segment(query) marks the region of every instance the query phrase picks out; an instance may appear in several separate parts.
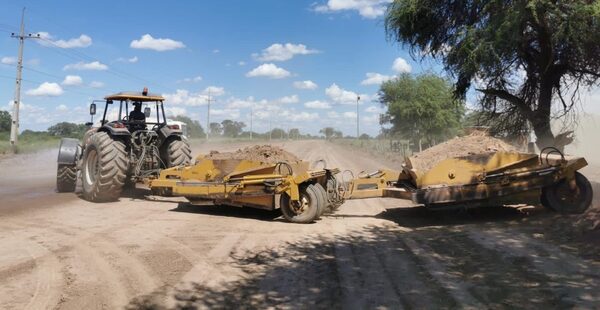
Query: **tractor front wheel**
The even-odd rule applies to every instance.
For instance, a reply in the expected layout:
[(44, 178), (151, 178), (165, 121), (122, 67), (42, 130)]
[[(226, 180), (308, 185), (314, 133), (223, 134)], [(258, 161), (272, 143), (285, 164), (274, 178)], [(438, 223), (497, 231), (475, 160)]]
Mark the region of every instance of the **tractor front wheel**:
[(587, 178), (577, 171), (575, 174), (575, 178), (570, 180), (564, 179), (553, 185), (543, 188), (542, 191), (541, 201), (543, 206), (555, 211), (563, 213), (582, 213), (589, 208), (592, 202), (593, 194), (592, 186), (591, 185)]
[(73, 165), (65, 165), (63, 164), (58, 166), (57, 171), (57, 180), (56, 184), (57, 192), (74, 192), (76, 188), (77, 168)]
[(118, 199), (124, 186), (128, 165), (128, 156), (124, 143), (119, 140), (115, 139), (104, 132), (97, 132), (91, 136), (87, 145), (85, 148), (82, 169), (82, 175), (83, 194), (84, 198), (90, 201), (97, 202), (113, 201)]

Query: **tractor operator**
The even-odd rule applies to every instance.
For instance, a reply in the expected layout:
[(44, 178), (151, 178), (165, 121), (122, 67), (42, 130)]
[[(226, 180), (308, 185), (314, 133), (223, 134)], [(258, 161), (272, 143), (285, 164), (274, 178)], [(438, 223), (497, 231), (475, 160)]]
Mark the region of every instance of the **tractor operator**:
[(131, 126), (130, 130), (133, 131), (143, 129), (146, 127), (145, 122), (146, 117), (144, 113), (141, 111), (142, 103), (140, 102), (133, 102), (134, 108), (130, 113), (128, 118), (131, 123), (130, 126)]

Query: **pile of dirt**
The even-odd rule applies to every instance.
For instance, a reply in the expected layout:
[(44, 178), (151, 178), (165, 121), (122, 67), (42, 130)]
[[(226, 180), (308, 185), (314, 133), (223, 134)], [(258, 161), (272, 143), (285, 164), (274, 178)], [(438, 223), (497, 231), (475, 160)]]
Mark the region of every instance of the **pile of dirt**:
[(450, 158), (463, 156), (501, 151), (515, 151), (518, 149), (500, 139), (489, 136), (483, 132), (476, 131), (469, 135), (461, 137), (457, 137), (423, 151), (414, 155), (409, 158), (410, 164), (413, 168), (423, 172), (430, 170), (434, 166), (441, 161)]
[(257, 145), (248, 147), (232, 152), (225, 152), (211, 151), (206, 157), (207, 159), (224, 160), (228, 159), (257, 161), (264, 163), (268, 163), (287, 162), (291, 163), (300, 161), (300, 159), (293, 154), (286, 151), (279, 147), (268, 145)]

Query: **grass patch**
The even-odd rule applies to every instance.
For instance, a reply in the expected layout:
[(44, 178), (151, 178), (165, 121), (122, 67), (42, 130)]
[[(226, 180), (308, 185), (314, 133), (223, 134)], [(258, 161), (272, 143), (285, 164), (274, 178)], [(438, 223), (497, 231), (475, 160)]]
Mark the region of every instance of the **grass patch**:
[[(17, 150), (17, 153), (31, 153), (50, 148), (58, 147), (60, 138), (49, 134), (46, 132), (42, 132), (24, 131), (19, 137)], [(10, 142), (10, 134), (7, 132), (0, 132), (0, 154), (8, 154), (12, 153)]]

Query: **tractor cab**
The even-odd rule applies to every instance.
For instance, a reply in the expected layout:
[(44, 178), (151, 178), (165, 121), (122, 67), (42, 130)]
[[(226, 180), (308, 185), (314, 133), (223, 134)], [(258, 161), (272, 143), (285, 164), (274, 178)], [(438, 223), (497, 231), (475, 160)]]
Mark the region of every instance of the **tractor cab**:
[(96, 103), (104, 103), (105, 107), (98, 127), (107, 127), (112, 133), (125, 132), (132, 133), (139, 130), (157, 130), (167, 125), (167, 121), (163, 106), (164, 98), (159, 95), (149, 93), (145, 87), (143, 92), (121, 92), (107, 96), (102, 100), (94, 100), (90, 106), (90, 113), (93, 117), (96, 113)]

